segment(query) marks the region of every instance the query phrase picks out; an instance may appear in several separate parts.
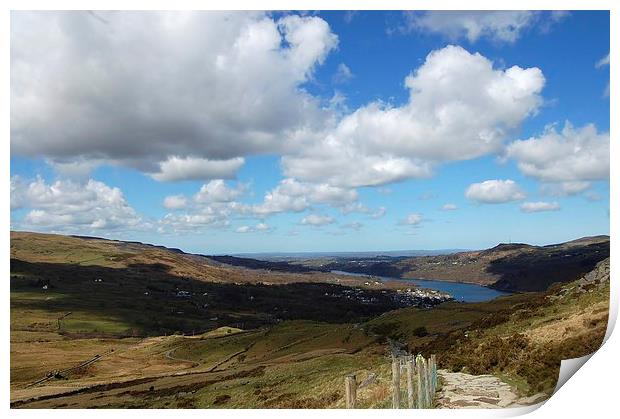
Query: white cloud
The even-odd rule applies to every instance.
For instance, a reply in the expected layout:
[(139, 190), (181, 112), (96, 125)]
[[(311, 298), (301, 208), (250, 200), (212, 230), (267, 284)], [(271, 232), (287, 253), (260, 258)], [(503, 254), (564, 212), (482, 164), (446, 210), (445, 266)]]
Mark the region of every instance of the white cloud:
[(351, 80), (354, 76), (349, 67), (345, 63), (340, 63), (337, 68), (336, 73), (332, 76), (332, 81), (337, 84), (342, 84), (347, 82)]
[(159, 222), (159, 228), (161, 232), (171, 231), (177, 233), (195, 232), (206, 227), (213, 228), (227, 228), (230, 224), (229, 218), (231, 214), (230, 209), (225, 206), (207, 206), (193, 212), (183, 213), (179, 214), (175, 213), (166, 214)]
[(367, 206), (358, 201), (354, 202), (348, 203), (341, 207), (340, 210), (342, 214), (360, 213), (365, 214), (372, 212), (372, 210)]
[(525, 194), (518, 185), (517, 183), (509, 179), (507, 180), (487, 180), (483, 182), (470, 185), (466, 190), (465, 195), (468, 199), (483, 203), (495, 204), (521, 200), (525, 198)]
[(164, 202), (163, 204), (165, 208), (170, 209), (182, 209), (186, 207), (188, 203), (187, 199), (185, 196), (181, 195), (175, 195), (173, 196), (169, 196), (165, 197)]
[(412, 213), (407, 216), (404, 220), (402, 220), (400, 224), (414, 226), (418, 225), (423, 221), (423, 217), (422, 214), (416, 213)]
[(233, 201), (244, 193), (246, 189), (245, 185), (241, 184), (234, 188), (231, 188), (227, 186), (224, 180), (220, 179), (216, 179), (202, 185), (199, 191), (193, 196), (193, 200), (198, 203), (206, 203), (229, 202)]
[(568, 121), (560, 133), (553, 127), (548, 127), (542, 135), (524, 140), (517, 140), (508, 145), (506, 151), (507, 157), (515, 159), (520, 170), (525, 174), (546, 183), (559, 183), (561, 188), (568, 193), (575, 193), (587, 189), (589, 181), (608, 179), (610, 170), (610, 142), (609, 133), (598, 133), (596, 128), (592, 123), (581, 128), (574, 128)]
[(388, 154), (380, 155), (366, 155), (354, 142), (349, 144), (339, 143), (332, 143), (323, 148), (317, 145), (310, 149), (306, 149), (306, 154), (297, 156), (283, 156), (282, 163), (286, 175), (313, 182), (323, 181), (335, 185), (343, 187), (375, 186), (404, 180), (410, 178), (419, 178), (430, 177), (432, 173), (429, 164), (420, 161), (414, 162), (406, 158), (396, 157)]
[(238, 233), (243, 233), (262, 232), (266, 232), (271, 231), (271, 230), (270, 226), (264, 223), (260, 223), (255, 226), (254, 227), (245, 225), (243, 226), (238, 227), (235, 231)]
[(561, 197), (566, 196), (576, 195), (581, 193), (587, 190), (592, 186), (591, 182), (585, 181), (566, 181), (568, 182), (550, 183), (543, 183), (541, 188), (541, 192), (548, 195)]
[(451, 211), (459, 209), (457, 208), (459, 207), (455, 204), (451, 203), (447, 203), (442, 206), (442, 210), (447, 211)]
[(13, 208), (23, 208), (28, 211), (19, 224), (21, 228), (51, 231), (76, 232), (92, 232), (100, 230), (114, 230), (143, 229), (147, 224), (126, 201), (120, 189), (115, 187), (110, 187), (103, 183), (92, 179), (82, 183), (68, 180), (59, 180), (49, 184), (41, 178), (30, 182), (26, 182), (14, 176), (11, 180), (11, 203)]
[(26, 201), (25, 193), (26, 189), (24, 184), (24, 180), (18, 176), (12, 176), (10, 179), (10, 207), (11, 211), (13, 210), (22, 208), (25, 205)]
[(606, 98), (610, 96), (610, 83), (608, 82), (603, 92), (603, 97)]
[[(235, 200), (246, 192), (246, 184), (238, 184), (233, 187), (228, 186), (224, 180), (216, 179), (202, 185), (199, 191), (189, 198), (183, 195), (177, 195), (169, 196), (164, 199), (164, 206), (176, 212), (168, 214), (160, 221), (160, 228), (164, 230), (169, 229), (175, 232), (183, 232), (208, 227), (214, 227), (218, 228), (227, 227), (230, 223), (230, 217), (246, 214), (248, 210), (248, 205), (240, 203)], [(185, 210), (183, 213), (178, 210)]]
[(175, 156), (171, 156), (165, 161), (159, 163), (160, 168), (159, 172), (150, 175), (156, 180), (162, 181), (197, 180), (220, 179), (230, 179), (234, 178), (237, 172), (245, 162), (244, 158), (239, 157), (226, 160), (214, 160), (190, 157), (182, 158)]
[(283, 212), (300, 212), (309, 208), (313, 203), (326, 204), (335, 207), (343, 207), (357, 200), (358, 196), (356, 190), (331, 186), (325, 183), (319, 184), (300, 182), (294, 179), (289, 178), (281, 181), (278, 186), (266, 194), (263, 203), (253, 206), (252, 212), (259, 216), (263, 216)]
[(376, 219), (382, 218), (386, 213), (387, 211), (385, 207), (379, 207), (375, 212), (371, 213), (371, 218)]
[(316, 214), (309, 214), (302, 219), (300, 223), (303, 225), (308, 225), (317, 227), (326, 225), (334, 223), (335, 219), (329, 216)]
[(608, 66), (610, 63), (610, 55), (609, 53), (604, 57), (603, 57), (595, 63), (595, 68), (600, 68), (606, 66)]
[(522, 212), (528, 213), (548, 211), (555, 211), (560, 210), (560, 205), (556, 202), (544, 202), (524, 202), (520, 207)]
[(258, 223), (255, 227), (256, 230), (259, 231), (266, 231), (270, 230), (270, 226), (268, 224), (264, 223)]
[(424, 12), (405, 12), (407, 31), (428, 31), (440, 34), (451, 40), (455, 41), (461, 38), (465, 38), (471, 43), (483, 38), (509, 43), (514, 43), (520, 36), (522, 32), (533, 24), (537, 17), (536, 12), (528, 11), (428, 11)]
[(562, 10), (552, 10), (554, 11), (550, 11), (550, 17), (552, 21), (558, 22), (563, 20), (572, 14), (571, 13), (570, 11)]
[(364, 214), (368, 215), (371, 219), (378, 219), (383, 217), (386, 213), (386, 208), (382, 206), (375, 209), (371, 209), (366, 205), (360, 202), (356, 201), (340, 207), (340, 212), (345, 215), (355, 213)]
[(355, 17), (359, 12), (358, 10), (348, 10), (350, 11), (345, 11), (343, 18), (344, 22), (348, 24), (352, 22)]
[(300, 87), (313, 77), (314, 71), (337, 46), (338, 40), (325, 21), (318, 17), (289, 15), (277, 19), (264, 12), (146, 12), (118, 11), (89, 13), (77, 12), (20, 11), (11, 14), (11, 149), (13, 154), (32, 157), (43, 156), (53, 162), (77, 160), (130, 166), (161, 180), (231, 178), (247, 155), (280, 152), (296, 145), (291, 143), (295, 131), (321, 125), (330, 114), (320, 108), (320, 101)]
[[(607, 55), (599, 60), (595, 63), (595, 68), (600, 68), (605, 67), (610, 65), (610, 54), (608, 53)], [(610, 93), (610, 86), (609, 82), (608, 82), (603, 93), (603, 97), (609, 97)]]
[[(199, 191), (189, 198), (184, 195), (174, 195), (165, 197), (164, 202), (164, 207), (168, 209), (175, 210), (185, 209), (189, 210), (194, 214), (207, 214), (212, 215), (216, 213), (225, 214), (229, 214), (243, 210), (245, 206), (234, 201), (246, 192), (246, 184), (239, 184), (234, 187), (230, 187), (221, 179), (216, 179), (202, 185)], [(191, 220), (191, 218), (186, 219)]]
[(344, 224), (340, 227), (343, 229), (350, 229), (355, 231), (359, 231), (364, 226), (362, 223), (355, 221), (357, 222), (346, 223), (348, 224)]
[(88, 180), (92, 171), (98, 166), (102, 164), (103, 160), (78, 158), (77, 159), (61, 160), (48, 160), (47, 163), (60, 175), (65, 178)]
[(304, 181), (323, 182), (342, 187), (374, 186), (414, 178), (431, 177), (435, 165), (445, 161), (472, 159), (499, 150), (506, 135), (526, 118), (536, 112), (542, 101), (539, 94), (545, 82), (542, 72), (537, 68), (524, 69), (514, 66), (505, 70), (494, 69), (492, 62), (479, 54), (471, 54), (458, 46), (448, 46), (428, 54), (423, 65), (405, 79), (405, 85), (411, 91), (408, 103), (400, 107), (378, 102), (371, 103), (342, 118), (332, 128), (321, 133), (308, 134), (306, 145), (285, 155), (281, 161), (285, 175)]
[(397, 30), (406, 33), (415, 31), (424, 33), (428, 32), (441, 35), (449, 40), (456, 41), (460, 39), (467, 39), (471, 44), (481, 39), (485, 38), (498, 43), (515, 43), (523, 33), (536, 26), (541, 33), (549, 32), (553, 26), (569, 16), (571, 12), (563, 11), (552, 11), (548, 12), (532, 11), (471, 11), (427, 11), (423, 12), (411, 11), (404, 12), (405, 22)]

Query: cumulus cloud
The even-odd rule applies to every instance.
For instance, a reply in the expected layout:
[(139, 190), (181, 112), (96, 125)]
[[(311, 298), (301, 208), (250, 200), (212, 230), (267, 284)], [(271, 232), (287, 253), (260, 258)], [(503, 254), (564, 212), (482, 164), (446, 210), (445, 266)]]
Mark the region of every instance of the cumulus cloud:
[(322, 124), (327, 116), (317, 100), (301, 87), (339, 42), (328, 24), (318, 17), (290, 15), (276, 19), (262, 12), (100, 12), (34, 12), (11, 13), (11, 149), (14, 154), (32, 157), (44, 156), (53, 162), (65, 162), (72, 159), (130, 166), (161, 180), (231, 178), (243, 162), (242, 156), (279, 152), (291, 146), (294, 131)]
[(503, 70), (495, 69), (491, 61), (479, 54), (473, 54), (458, 46), (449, 46), (428, 54), (423, 65), (405, 79), (405, 86), (410, 90), (409, 101), (399, 108), (380, 102), (373, 102), (343, 117), (329, 130), (309, 136), (310, 140), (295, 153), (289, 153), (281, 159), (285, 175), (305, 181), (323, 182), (342, 187), (376, 186), (412, 178), (431, 177), (434, 165), (447, 161), (471, 159), (499, 150), (506, 135), (526, 118), (536, 112), (542, 101), (539, 94), (546, 81), (538, 68), (525, 69), (515, 66)]
[[(171, 215), (167, 214), (161, 222), (162, 227), (166, 227), (176, 231), (182, 231), (203, 227), (227, 227), (233, 218), (245, 218), (250, 217), (262, 219), (275, 214), (289, 212), (301, 212), (312, 209), (319, 205), (324, 205), (336, 208), (340, 208), (342, 213), (359, 212), (368, 214), (372, 217), (377, 216), (377, 212), (382, 210), (374, 211), (357, 201), (359, 196), (355, 190), (335, 187), (325, 184), (317, 184), (300, 182), (293, 179), (284, 179), (274, 188), (265, 194), (263, 202), (256, 204), (248, 204), (239, 201), (247, 189), (247, 185), (241, 183), (231, 187), (223, 180), (219, 179), (210, 181), (202, 186), (199, 191), (190, 197), (183, 195), (174, 195), (166, 197), (164, 201), (164, 206), (172, 211)], [(271, 231), (267, 224), (261, 222), (254, 227), (242, 228), (240, 232)], [(311, 224), (315, 217), (309, 217), (307, 224)]]
[(516, 161), (519, 169), (525, 174), (547, 183), (554, 183), (556, 188), (564, 189), (568, 194), (578, 193), (588, 188), (590, 181), (608, 179), (610, 171), (610, 140), (609, 133), (598, 133), (595, 125), (590, 124), (580, 128), (574, 128), (568, 121), (559, 133), (554, 126), (548, 127), (542, 135), (524, 140), (517, 140), (507, 146), (506, 155)]
[(524, 202), (520, 207), (522, 212), (528, 213), (550, 211), (556, 211), (560, 210), (560, 205), (556, 202), (545, 202), (541, 201), (539, 202)]
[(226, 160), (213, 160), (201, 158), (188, 157), (182, 158), (175, 156), (171, 156), (165, 161), (159, 163), (159, 171), (150, 175), (156, 180), (161, 181), (196, 180), (221, 179), (231, 179), (235, 177), (237, 172), (244, 163), (244, 158), (239, 157)]
[(164, 200), (164, 206), (172, 212), (165, 215), (159, 222), (161, 231), (185, 232), (206, 227), (224, 228), (230, 225), (230, 219), (235, 216), (242, 215), (248, 212), (248, 206), (237, 201), (246, 191), (247, 185), (241, 183), (230, 187), (223, 179), (216, 179), (202, 185), (198, 192), (190, 197), (183, 195), (177, 195), (167, 196)]
[(186, 207), (188, 203), (188, 201), (186, 197), (182, 195), (175, 195), (173, 196), (169, 196), (165, 197), (164, 202), (163, 204), (165, 208), (170, 209), (181, 209)]
[(424, 12), (405, 12), (405, 25), (400, 29), (406, 32), (416, 31), (436, 33), (454, 41), (461, 39), (467, 39), (471, 44), (482, 38), (498, 42), (509, 43), (514, 43), (524, 32), (535, 24), (540, 22), (542, 31), (548, 31), (552, 25), (564, 19), (569, 13), (556, 10), (544, 16), (541, 12), (529, 11), (426, 11)]
[(109, 186), (101, 182), (90, 179), (84, 183), (67, 180), (59, 180), (49, 184), (41, 178), (31, 181), (26, 181), (18, 177), (12, 177), (11, 182), (11, 205), (13, 209), (22, 208), (28, 211), (19, 223), (21, 228), (51, 231), (74, 232), (92, 232), (100, 230), (133, 230), (145, 228), (147, 224), (127, 202), (123, 194), (119, 188)]
[[(259, 12), (109, 12), (93, 14), (69, 12), (17, 12), (12, 14), (11, 51), (11, 148), (14, 155), (43, 156), (57, 168), (85, 172), (100, 164), (126, 165), (146, 173), (160, 181), (233, 179), (248, 155), (281, 154), (284, 175), (297, 181), (350, 190), (360, 186), (376, 186), (408, 179), (431, 177), (436, 166), (442, 162), (475, 158), (499, 150), (506, 135), (539, 108), (545, 79), (538, 68), (495, 69), (491, 60), (453, 45), (430, 53), (422, 66), (404, 79), (410, 100), (400, 107), (376, 100), (350, 113), (341, 107), (321, 107), (322, 100), (302, 88), (339, 42), (327, 23), (319, 17), (290, 15), (278, 18)], [(299, 196), (287, 203), (279, 203), (276, 190), (255, 210), (270, 214), (290, 206), (295, 212), (310, 205)], [(350, 77), (351, 71), (342, 63), (338, 73)]]
[(308, 225), (318, 227), (334, 223), (335, 219), (331, 217), (326, 215), (314, 214), (309, 214), (302, 219), (300, 223), (303, 225)]
[(98, 166), (102, 164), (103, 160), (78, 158), (76, 159), (71, 159), (65, 160), (61, 159), (51, 160), (47, 160), (47, 164), (51, 166), (58, 174), (65, 178), (68, 178), (80, 180), (88, 180), (92, 171)]
[(246, 184), (239, 184), (234, 187), (229, 187), (223, 179), (216, 179), (202, 185), (198, 192), (189, 198), (183, 194), (164, 197), (164, 207), (171, 210), (186, 209), (197, 209), (201, 210), (210, 205), (222, 207), (234, 208), (240, 205), (235, 200), (244, 194), (246, 190)]
[(568, 182), (548, 183), (544, 183), (541, 187), (541, 193), (548, 195), (561, 197), (566, 196), (577, 195), (589, 189), (592, 185), (592, 183), (587, 181), (566, 181)]
[(470, 185), (466, 190), (465, 195), (468, 199), (482, 203), (495, 204), (521, 200), (525, 198), (525, 194), (521, 189), (517, 183), (509, 179), (507, 180), (487, 180), (483, 182)]
[(252, 207), (252, 212), (257, 215), (264, 216), (284, 212), (300, 212), (309, 208), (313, 203), (326, 204), (335, 207), (343, 207), (357, 200), (358, 196), (357, 191), (350, 189), (337, 187), (324, 183), (320, 184), (300, 182), (294, 179), (287, 178), (283, 180), (272, 190), (266, 194), (262, 203)]
[(402, 220), (400, 224), (405, 225), (415, 226), (420, 224), (423, 220), (423, 218), (422, 214), (416, 213), (412, 213), (407, 216), (404, 220)]
[(225, 181), (221, 179), (217, 179), (202, 185), (199, 191), (193, 196), (193, 200), (198, 203), (205, 203), (228, 202), (233, 201), (244, 193), (246, 189), (246, 185), (240, 184), (233, 188), (226, 185)]
[(158, 221), (158, 232), (171, 232), (178, 233), (195, 232), (206, 227), (213, 228), (227, 228), (230, 224), (230, 217), (233, 212), (229, 206), (225, 205), (212, 205), (193, 209), (191, 212), (179, 213), (168, 213), (163, 218)]
[(442, 210), (447, 211), (451, 211), (459, 209), (457, 208), (459, 207), (455, 204), (451, 203), (447, 203), (442, 206)]

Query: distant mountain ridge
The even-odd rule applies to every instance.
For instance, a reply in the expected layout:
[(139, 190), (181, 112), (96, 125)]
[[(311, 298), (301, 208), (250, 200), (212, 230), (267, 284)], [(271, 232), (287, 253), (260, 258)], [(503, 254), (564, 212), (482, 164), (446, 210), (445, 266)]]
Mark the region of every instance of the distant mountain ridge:
[[(211, 280), (224, 277), (228, 281), (239, 282), (256, 281), (256, 274), (252, 274), (252, 279), (248, 278), (249, 273), (227, 268), (234, 266), (259, 271), (301, 275), (297, 280), (308, 281), (308, 274), (322, 275), (333, 270), (399, 278), (445, 280), (480, 284), (504, 291), (542, 291), (555, 282), (571, 282), (594, 268), (598, 262), (608, 257), (610, 253), (610, 236), (599, 235), (580, 238), (562, 243), (540, 246), (518, 243), (501, 243), (489, 249), (420, 256), (392, 256), (381, 254), (390, 252), (370, 252), (371, 257), (357, 252), (343, 252), (344, 256), (305, 257), (268, 260), (234, 256), (210, 256), (187, 253), (180, 249), (136, 242), (114, 240), (85, 236), (63, 236), (68, 240), (82, 240), (96, 242), (106, 246), (116, 246), (126, 254), (125, 258), (139, 262), (145, 262), (144, 249), (153, 252), (153, 256), (171, 264), (175, 273), (181, 276), (191, 276)], [(37, 233), (11, 232), (11, 240), (29, 237), (41, 241), (41, 246), (55, 236)], [(106, 262), (113, 265), (118, 263), (115, 256)], [(178, 255), (179, 259), (174, 259), (171, 255)], [(54, 257), (48, 253), (44, 258)]]

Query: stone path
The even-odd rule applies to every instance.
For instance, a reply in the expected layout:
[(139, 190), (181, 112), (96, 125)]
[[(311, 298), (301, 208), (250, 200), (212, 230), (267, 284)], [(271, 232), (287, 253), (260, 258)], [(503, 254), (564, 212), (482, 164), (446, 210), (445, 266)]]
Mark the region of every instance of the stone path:
[(525, 406), (540, 402), (547, 397), (541, 393), (525, 398), (520, 398), (510, 386), (493, 375), (480, 375), (476, 376), (462, 373), (455, 373), (444, 370), (439, 370), (438, 373), (443, 379), (443, 385), (437, 396), (437, 403), (439, 408), (450, 408), (454, 409), (465, 408), (495, 408), (516, 407)]

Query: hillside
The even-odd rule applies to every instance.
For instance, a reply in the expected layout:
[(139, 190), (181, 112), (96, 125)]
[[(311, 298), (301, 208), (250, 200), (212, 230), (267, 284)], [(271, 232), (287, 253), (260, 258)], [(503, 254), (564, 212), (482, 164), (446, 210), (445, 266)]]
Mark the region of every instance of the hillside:
[(402, 277), (409, 277), (441, 279), (474, 282), (490, 286), (503, 291), (541, 291), (547, 289), (553, 282), (571, 282), (593, 269), (596, 264), (609, 256), (610, 241), (608, 236), (596, 236), (548, 246), (534, 246), (523, 244), (501, 244), (493, 248), (481, 251), (464, 252), (446, 256), (411, 258), (396, 263), (402, 270)]
[(359, 321), (386, 311), (414, 304), (438, 304), (440, 300), (411, 297), (398, 291), (400, 284), (371, 283), (362, 279), (317, 272), (298, 274), (236, 268), (206, 258), (156, 246), (100, 239), (16, 232), (11, 234), (11, 306), (29, 311), (29, 317), (11, 319), (27, 330), (36, 329), (38, 324), (54, 323), (56, 318), (68, 312), (73, 313), (62, 323), (63, 333), (85, 334), (106, 333), (111, 336), (150, 336), (178, 332), (189, 333), (206, 331), (222, 326), (249, 328), (295, 319), (326, 321)]
[(548, 246), (536, 246), (518, 243), (500, 244), (490, 249), (473, 251), (460, 252), (444, 255), (405, 257), (394, 257), (384, 256), (369, 258), (327, 258), (296, 262), (315, 269), (344, 271), (372, 275), (402, 278), (442, 280), (480, 284), (504, 291), (516, 292), (529, 291), (543, 291), (556, 282), (570, 282), (593, 269), (598, 262), (610, 256), (610, 236), (593, 236)]
[[(151, 245), (29, 233), (11, 233), (11, 406), (28, 408), (129, 407), (139, 408), (226, 407), (344, 407), (343, 376), (352, 373), (369, 384), (358, 392), (359, 407), (388, 407), (390, 403), (390, 344), (401, 344), (412, 353), (437, 354), (441, 368), (472, 374), (493, 373), (520, 395), (551, 391), (561, 359), (589, 353), (600, 345), (607, 321), (609, 297), (609, 258), (598, 264), (595, 270), (579, 279), (540, 293), (520, 293), (481, 303), (448, 302), (439, 305), (402, 308), (391, 289), (325, 283), (320, 280), (339, 278), (327, 273), (292, 274), (236, 268), (200, 257)], [(174, 272), (196, 272), (197, 277), (181, 276)], [(272, 284), (258, 283), (254, 274)]]
[(525, 396), (540, 392), (551, 394), (555, 386), (561, 360), (583, 356), (597, 350), (601, 345), (606, 331), (609, 312), (610, 271), (608, 257), (597, 264), (595, 268), (578, 279), (565, 284), (558, 284), (544, 293), (525, 293), (502, 297), (485, 303), (467, 304), (446, 303), (432, 310), (422, 311), (412, 308), (398, 310), (369, 321), (366, 326), (373, 332), (400, 341), (412, 352), (438, 353), (440, 367), (457, 372), (461, 371), (475, 375), (491, 373), (501, 377), (514, 386)]

